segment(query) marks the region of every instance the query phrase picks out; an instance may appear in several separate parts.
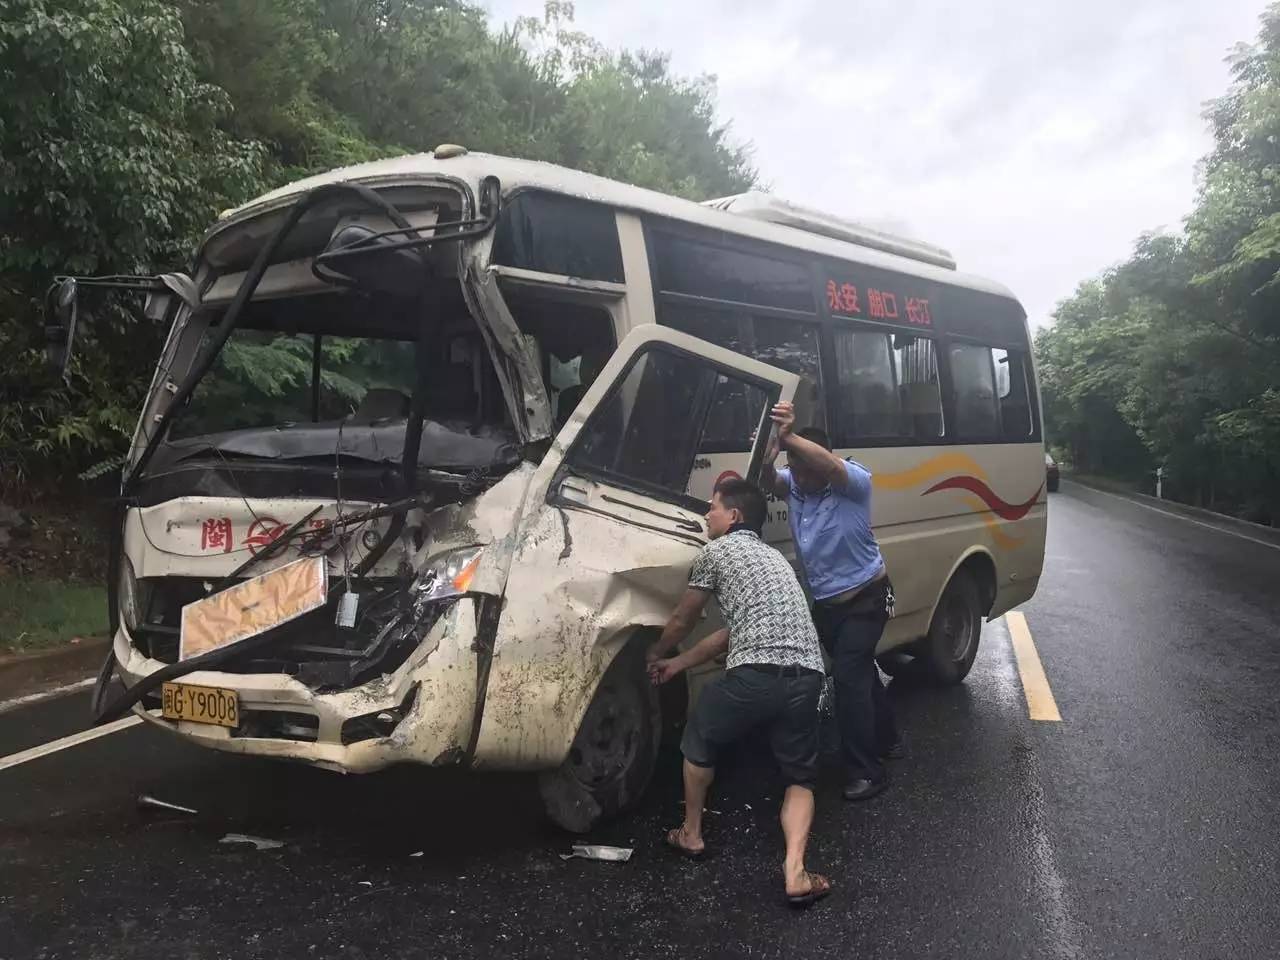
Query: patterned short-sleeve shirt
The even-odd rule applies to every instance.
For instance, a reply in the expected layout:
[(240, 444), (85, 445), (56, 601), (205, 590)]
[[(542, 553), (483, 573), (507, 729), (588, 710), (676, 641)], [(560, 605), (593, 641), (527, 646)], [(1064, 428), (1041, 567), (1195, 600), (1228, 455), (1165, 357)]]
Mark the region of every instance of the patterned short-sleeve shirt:
[(736, 530), (711, 541), (699, 554), (691, 569), (689, 583), (691, 587), (712, 592), (716, 597), (729, 629), (729, 649), (726, 664), (727, 669), (751, 663), (799, 666), (822, 672), (823, 666), (818, 637), (804, 593), (790, 564), (783, 555), (750, 530)]

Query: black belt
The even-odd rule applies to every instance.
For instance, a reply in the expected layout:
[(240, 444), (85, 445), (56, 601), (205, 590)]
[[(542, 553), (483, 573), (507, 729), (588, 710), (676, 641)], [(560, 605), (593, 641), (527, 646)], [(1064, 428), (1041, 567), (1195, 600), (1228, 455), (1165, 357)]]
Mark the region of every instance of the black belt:
[(798, 665), (786, 665), (755, 663), (739, 664), (737, 668), (749, 669), (779, 677), (796, 677), (808, 674), (815, 674), (822, 675), (820, 671)]

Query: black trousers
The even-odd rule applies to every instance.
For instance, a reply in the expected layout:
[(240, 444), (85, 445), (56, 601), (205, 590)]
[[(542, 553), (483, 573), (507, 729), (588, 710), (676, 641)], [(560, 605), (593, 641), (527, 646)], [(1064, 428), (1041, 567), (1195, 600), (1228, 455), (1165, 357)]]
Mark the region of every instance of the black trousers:
[(685, 727), (681, 748), (686, 759), (695, 766), (714, 767), (722, 750), (755, 728), (767, 723), (770, 744), (786, 784), (812, 787), (816, 780), (819, 756), (818, 701), (823, 680), (820, 672), (767, 665), (741, 665), (728, 670), (710, 682), (703, 690)]
[(875, 663), (875, 651), (888, 618), (884, 599), (888, 580), (869, 587), (851, 602), (837, 606), (814, 605), (814, 618), (823, 644), (831, 658), (835, 690), (835, 709), (841, 740), (841, 747), (849, 780), (863, 778), (876, 782), (886, 777), (882, 757), (899, 738), (892, 708)]

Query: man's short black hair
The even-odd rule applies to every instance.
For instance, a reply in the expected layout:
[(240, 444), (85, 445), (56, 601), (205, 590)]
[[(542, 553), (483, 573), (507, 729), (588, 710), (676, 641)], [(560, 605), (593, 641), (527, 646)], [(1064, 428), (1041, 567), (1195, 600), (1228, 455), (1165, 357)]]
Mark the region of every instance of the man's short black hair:
[(822, 428), (815, 426), (807, 426), (796, 431), (796, 435), (819, 445), (829, 451), (833, 448), (828, 433)]
[(757, 533), (761, 532), (767, 516), (767, 507), (764, 495), (757, 486), (741, 478), (726, 478), (716, 485), (715, 490), (725, 507), (739, 511), (745, 524)]

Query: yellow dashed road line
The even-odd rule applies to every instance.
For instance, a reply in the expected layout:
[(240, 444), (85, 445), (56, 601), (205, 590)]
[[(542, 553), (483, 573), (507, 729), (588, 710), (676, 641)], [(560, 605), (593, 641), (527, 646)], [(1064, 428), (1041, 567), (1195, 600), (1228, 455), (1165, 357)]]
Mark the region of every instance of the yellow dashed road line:
[(1060, 722), (1061, 718), (1056, 702), (1046, 676), (1024, 615), (1018, 611), (1011, 611), (1004, 616), (1009, 630), (1031, 720)]

